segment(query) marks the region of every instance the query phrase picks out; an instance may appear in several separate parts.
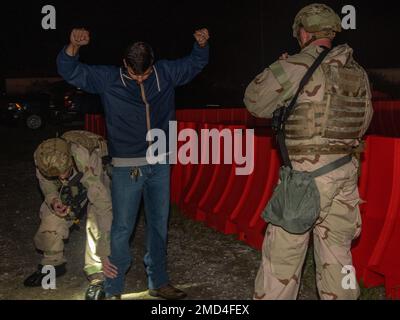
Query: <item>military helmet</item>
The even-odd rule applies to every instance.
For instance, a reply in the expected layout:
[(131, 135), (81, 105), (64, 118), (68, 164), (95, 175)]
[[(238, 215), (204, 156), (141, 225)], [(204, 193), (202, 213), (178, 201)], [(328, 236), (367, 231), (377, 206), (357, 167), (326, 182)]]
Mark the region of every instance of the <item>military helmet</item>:
[(293, 36), (299, 40), (299, 33), (301, 26), (308, 32), (314, 34), (314, 39), (324, 38), (328, 38), (333, 39), (336, 32), (341, 32), (341, 20), (334, 10), (328, 6), (324, 4), (315, 3), (306, 6), (299, 11), (296, 16), (294, 20), (293, 29)]
[(57, 177), (67, 172), (73, 165), (73, 161), (68, 142), (62, 139), (58, 138), (53, 138), (44, 141), (39, 145), (34, 154), (34, 159), (37, 167), (42, 174), (47, 177)]

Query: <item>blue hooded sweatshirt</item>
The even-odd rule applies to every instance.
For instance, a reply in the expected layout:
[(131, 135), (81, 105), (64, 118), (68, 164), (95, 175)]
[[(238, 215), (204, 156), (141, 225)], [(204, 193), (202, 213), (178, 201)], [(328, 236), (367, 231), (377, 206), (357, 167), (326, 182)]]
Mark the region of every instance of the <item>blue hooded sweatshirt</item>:
[[(145, 105), (142, 99), (139, 85), (126, 74), (123, 68), (112, 66), (105, 66), (89, 65), (81, 63), (78, 55), (73, 57), (66, 54), (65, 47), (59, 54), (57, 58), (58, 73), (70, 84), (90, 93), (99, 94), (103, 103), (105, 114), (108, 136), (109, 153), (111, 157), (122, 158), (145, 158), (148, 145), (146, 138), (147, 130)], [(152, 129), (160, 129), (164, 131), (168, 140), (169, 121), (175, 119), (175, 87), (188, 83), (208, 64), (209, 46), (202, 48), (195, 42), (191, 54), (181, 59), (173, 60), (160, 60), (155, 63), (150, 77), (143, 82), (147, 99), (150, 106), (150, 120)]]

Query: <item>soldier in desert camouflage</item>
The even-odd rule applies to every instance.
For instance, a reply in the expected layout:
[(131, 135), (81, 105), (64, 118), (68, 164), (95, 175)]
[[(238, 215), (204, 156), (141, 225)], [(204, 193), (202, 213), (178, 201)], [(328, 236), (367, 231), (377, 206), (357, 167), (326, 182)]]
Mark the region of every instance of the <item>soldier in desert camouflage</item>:
[(57, 278), (66, 272), (66, 260), (64, 254), (64, 240), (68, 238), (70, 228), (74, 223), (78, 212), (71, 212), (71, 206), (63, 202), (63, 191), (67, 186), (72, 200), (78, 199), (78, 204), (74, 209), (82, 214), (82, 210), (87, 211), (85, 263), (84, 270), (90, 282), (86, 295), (86, 299), (98, 299), (97, 295), (101, 290), (103, 281), (102, 264), (102, 259), (107, 259), (110, 252), (109, 237), (112, 218), (112, 208), (109, 187), (109, 178), (104, 169), (102, 160), (107, 154), (107, 145), (102, 137), (86, 131), (75, 130), (67, 132), (60, 138), (49, 139), (41, 143), (34, 153), (34, 158), (36, 166), (36, 173), (44, 199), (40, 209), (41, 224), (34, 238), (36, 248), (43, 252), (43, 257), (37, 271), (32, 274), (24, 281), (24, 285), (29, 287), (40, 286), (43, 278), (42, 267), (46, 265), (54, 266)]
[[(286, 123), (286, 143), (294, 171), (313, 171), (345, 155), (354, 153), (361, 143), (361, 138), (368, 128), (372, 115), (371, 95), (367, 75), (363, 68), (358, 65), (353, 57), (353, 50), (346, 44), (332, 48), (332, 42), (337, 32), (341, 32), (341, 20), (332, 9), (322, 4), (312, 4), (303, 8), (296, 16), (293, 27), (293, 36), (298, 39), (301, 49), (300, 53), (290, 56), (284, 54), (254, 79), (246, 89), (244, 101), (249, 111), (257, 117), (271, 118), (273, 112), (280, 106), (286, 106), (295, 93), (304, 74), (325, 47), (332, 49), (297, 98), (296, 108)], [(357, 299), (359, 295), (359, 288), (345, 290), (342, 286), (343, 266), (352, 266), (351, 243), (361, 232), (361, 219), (358, 206), (360, 201), (357, 185), (359, 163), (356, 156), (352, 161), (315, 179), (320, 195), (320, 215), (312, 230), (300, 235), (289, 233), (277, 226), (268, 224), (262, 250), (262, 261), (255, 282), (254, 299), (296, 299), (298, 294), (302, 269), (311, 234), (313, 235), (314, 254), (316, 265), (317, 288), (321, 299)]]

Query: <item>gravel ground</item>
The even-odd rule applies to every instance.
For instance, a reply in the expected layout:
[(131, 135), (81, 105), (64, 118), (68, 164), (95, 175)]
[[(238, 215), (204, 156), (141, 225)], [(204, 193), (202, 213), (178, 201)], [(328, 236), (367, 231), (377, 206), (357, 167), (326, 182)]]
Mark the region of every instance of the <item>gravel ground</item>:
[[(44, 290), (40, 288), (25, 288), (22, 284), (25, 277), (35, 270), (40, 256), (35, 251), (32, 239), (39, 224), (38, 210), (42, 199), (36, 180), (32, 158), (33, 151), (41, 141), (71, 128), (58, 129), (50, 126), (39, 131), (28, 131), (20, 128), (0, 127), (1, 145), (0, 170), (0, 299), (38, 299), (42, 300), (59, 299), (82, 299), (86, 288), (87, 282), (82, 270), (83, 264), (85, 237), (84, 226), (72, 232), (66, 246), (66, 252), (68, 273), (57, 279), (57, 290)], [(172, 208), (169, 230), (168, 255), (170, 277), (172, 282), (188, 293), (189, 299), (252, 299), (254, 279), (260, 262), (260, 253), (231, 236), (220, 234), (198, 222), (192, 221), (180, 214), (176, 208)], [(145, 271), (142, 261), (144, 254), (144, 226), (142, 214), (132, 240), (131, 250), (134, 260), (132, 267), (127, 276), (125, 299), (148, 299)], [(307, 260), (299, 298), (305, 300), (317, 299), (315, 288), (312, 256), (309, 254)], [(381, 288), (370, 290), (363, 290), (363, 299), (382, 299), (385, 291)]]

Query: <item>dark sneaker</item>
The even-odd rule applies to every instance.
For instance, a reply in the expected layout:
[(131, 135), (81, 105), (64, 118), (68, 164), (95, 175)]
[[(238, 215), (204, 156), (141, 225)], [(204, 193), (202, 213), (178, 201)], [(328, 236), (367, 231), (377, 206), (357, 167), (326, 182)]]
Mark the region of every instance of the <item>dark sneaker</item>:
[[(25, 279), (23, 284), (27, 287), (38, 287), (42, 286), (42, 281), (45, 276), (47, 276), (47, 273), (42, 273), (42, 269), (43, 267), (42, 265), (38, 265), (38, 269), (32, 274)], [(66, 265), (65, 263), (61, 265), (55, 266), (56, 276), (57, 277), (59, 277), (65, 274), (67, 270), (66, 269)]]
[(103, 281), (99, 280), (94, 280), (96, 281), (91, 281), (91, 282), (88, 287), (85, 294), (85, 300), (104, 300), (105, 298), (105, 294), (104, 290)]
[(179, 289), (169, 284), (165, 286), (158, 289), (149, 289), (149, 295), (154, 297), (158, 297), (169, 300), (175, 300), (184, 299), (187, 295), (186, 293)]

